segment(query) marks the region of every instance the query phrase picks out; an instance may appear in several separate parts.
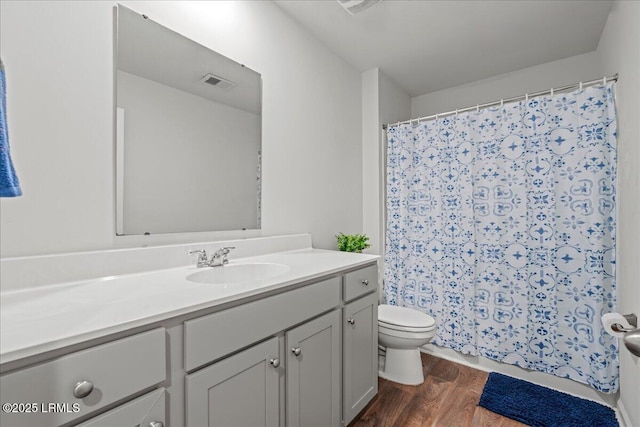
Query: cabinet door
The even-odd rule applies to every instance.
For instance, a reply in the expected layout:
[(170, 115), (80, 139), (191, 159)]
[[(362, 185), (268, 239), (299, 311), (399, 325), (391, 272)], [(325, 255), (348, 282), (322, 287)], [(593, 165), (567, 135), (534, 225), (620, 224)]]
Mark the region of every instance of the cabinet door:
[(287, 427), (320, 426), (326, 427), (333, 426), (340, 426), (340, 316), (340, 310), (335, 310), (329, 313), (289, 331), (286, 335), (287, 349), (287, 371), (286, 382), (287, 386), (286, 417), (286, 423)]
[(283, 368), (280, 364), (278, 338), (273, 338), (194, 373), (186, 376), (186, 425), (194, 427), (216, 426), (227, 427), (236, 426), (240, 427), (269, 426), (279, 426), (279, 376)]
[(378, 326), (377, 321), (378, 301), (377, 294), (373, 294), (352, 302), (344, 306), (343, 341), (343, 420), (345, 426), (358, 414), (377, 393), (378, 389)]
[(144, 426), (161, 427), (166, 426), (165, 417), (165, 406), (166, 394), (163, 387), (161, 388), (120, 406), (77, 426), (78, 427), (135, 427)]

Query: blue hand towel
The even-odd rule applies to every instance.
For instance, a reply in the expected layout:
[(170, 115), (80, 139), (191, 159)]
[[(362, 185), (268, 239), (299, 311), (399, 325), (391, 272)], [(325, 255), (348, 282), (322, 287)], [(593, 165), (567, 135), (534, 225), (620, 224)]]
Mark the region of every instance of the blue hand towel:
[(6, 82), (4, 66), (0, 58), (0, 197), (13, 197), (20, 196), (22, 192), (10, 155), (7, 121), (6, 106)]

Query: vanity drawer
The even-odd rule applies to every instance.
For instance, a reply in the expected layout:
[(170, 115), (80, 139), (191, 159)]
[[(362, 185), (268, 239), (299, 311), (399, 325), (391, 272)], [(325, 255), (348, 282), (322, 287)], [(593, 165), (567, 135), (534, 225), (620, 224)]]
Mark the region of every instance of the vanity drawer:
[(378, 286), (378, 267), (376, 263), (374, 265), (367, 267), (345, 274), (344, 279), (344, 301), (350, 301), (360, 296), (376, 290)]
[[(164, 328), (159, 328), (154, 330), (70, 354), (36, 366), (2, 376), (0, 380), (0, 393), (2, 403), (30, 404), (30, 413), (24, 413), (25, 406), (16, 407), (17, 412), (0, 413), (0, 424), (4, 426), (58, 426), (85, 415), (140, 391), (160, 383), (166, 379), (166, 341)], [(74, 390), (82, 381), (90, 381), (93, 386), (90, 392), (84, 397), (74, 397)], [(78, 389), (75, 394), (80, 395)]]
[(126, 426), (151, 427), (166, 425), (166, 404), (167, 394), (164, 388), (159, 388), (140, 397), (117, 407), (86, 422), (77, 425), (76, 427), (103, 427)]
[(185, 358), (185, 370), (190, 371), (293, 326), (340, 305), (341, 277), (335, 277), (317, 283), (252, 302), (188, 321), (184, 322)]

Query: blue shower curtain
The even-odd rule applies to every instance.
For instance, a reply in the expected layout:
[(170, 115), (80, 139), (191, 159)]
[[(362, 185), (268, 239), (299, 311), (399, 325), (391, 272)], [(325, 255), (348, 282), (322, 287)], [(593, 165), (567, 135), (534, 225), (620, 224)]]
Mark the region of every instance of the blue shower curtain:
[(387, 303), (414, 308), (432, 315), (437, 321), (437, 334), (432, 343), (471, 354), (573, 379), (604, 392), (615, 392), (618, 387), (617, 340), (604, 332), (600, 320), (601, 314), (615, 310), (616, 150), (616, 122), (612, 83), (570, 93), (539, 97), (415, 124), (405, 124), (388, 127), (387, 212), (384, 298)]

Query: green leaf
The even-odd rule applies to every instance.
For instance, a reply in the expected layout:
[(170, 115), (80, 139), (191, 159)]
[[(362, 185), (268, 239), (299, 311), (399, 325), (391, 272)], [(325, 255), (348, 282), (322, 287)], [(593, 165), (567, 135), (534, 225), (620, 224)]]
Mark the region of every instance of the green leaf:
[(337, 243), (337, 249), (341, 251), (354, 252), (359, 252), (370, 247), (369, 241), (369, 237), (364, 234), (359, 234), (347, 235), (341, 232), (336, 235)]

